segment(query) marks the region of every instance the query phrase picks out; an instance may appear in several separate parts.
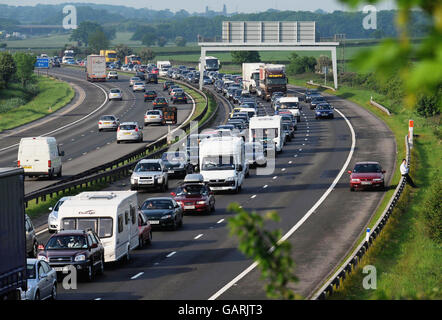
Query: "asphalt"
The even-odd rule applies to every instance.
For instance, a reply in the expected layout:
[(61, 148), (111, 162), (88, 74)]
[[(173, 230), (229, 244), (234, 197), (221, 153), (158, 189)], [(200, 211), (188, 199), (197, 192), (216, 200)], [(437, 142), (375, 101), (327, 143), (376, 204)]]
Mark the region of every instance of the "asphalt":
[[(67, 177), (118, 158), (137, 149), (143, 144), (149, 144), (167, 133), (169, 127), (152, 125), (143, 128), (144, 142), (140, 143), (132, 143), (116, 144), (116, 132), (98, 132), (97, 123), (98, 119), (101, 115), (110, 114), (116, 115), (122, 121), (136, 121), (142, 125), (145, 111), (152, 108), (152, 102), (144, 102), (143, 93), (139, 92), (133, 93), (128, 82), (129, 77), (120, 75), (119, 80), (114, 80), (93, 84), (86, 81), (83, 69), (63, 68), (57, 69), (50, 69), (49, 74), (73, 84), (74, 88), (80, 88), (76, 92), (76, 96), (70, 104), (50, 117), (28, 125), (0, 134), (0, 149), (9, 148), (0, 152), (0, 166), (12, 166), (17, 158), (18, 147), (17, 145), (22, 137), (40, 136), (52, 131), (59, 130), (49, 136), (54, 136), (65, 152), (63, 159), (63, 176)], [(48, 186), (60, 180), (56, 178), (52, 180), (42, 177), (40, 178), (26, 178), (25, 185), (25, 194)], [(192, 103), (178, 105), (178, 124), (169, 126), (173, 129), (180, 125), (190, 114), (193, 107)], [(123, 90), (123, 101), (105, 101), (109, 88), (118, 87)], [(169, 97), (168, 93), (162, 90), (162, 84), (149, 84), (146, 88), (155, 90), (159, 96)], [(79, 121), (73, 125), (62, 128), (75, 122)]]

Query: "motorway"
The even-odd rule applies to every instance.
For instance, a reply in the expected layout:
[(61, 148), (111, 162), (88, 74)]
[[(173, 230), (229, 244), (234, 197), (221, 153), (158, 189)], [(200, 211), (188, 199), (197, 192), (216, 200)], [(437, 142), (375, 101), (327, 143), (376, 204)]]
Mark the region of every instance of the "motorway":
[[(303, 102), (303, 115), (294, 139), (285, 146), (283, 151), (276, 159), (275, 172), (265, 175), (257, 175), (253, 169), (240, 194), (216, 194), (216, 211), (208, 215), (185, 215), (183, 227), (176, 231), (154, 231), (151, 246), (135, 250), (128, 264), (115, 263), (106, 265), (104, 275), (97, 277), (93, 283), (80, 282), (76, 290), (65, 290), (59, 285), (59, 299), (153, 299), (163, 300), (182, 299), (266, 299), (263, 282), (259, 280), (260, 271), (252, 266), (253, 262), (239, 252), (237, 240), (229, 235), (227, 220), (232, 214), (225, 209), (233, 201), (238, 202), (243, 208), (263, 213), (269, 210), (277, 210), (281, 218), (279, 223), (271, 222), (267, 228), (281, 228), (284, 234), (291, 231), (288, 241), (293, 245), (292, 255), (296, 265), (295, 274), (301, 279), (292, 289), (307, 298), (312, 293), (352, 247), (382, 199), (384, 192), (349, 192), (347, 170), (352, 169), (355, 162), (363, 160), (378, 160), (386, 171), (386, 182), (390, 181), (394, 168), (396, 149), (393, 135), (384, 123), (366, 110), (349, 101), (330, 95), (329, 100), (339, 112), (335, 112), (335, 119), (315, 120), (313, 112)], [(124, 179), (111, 185), (107, 190), (129, 190), (129, 179)], [(140, 205), (146, 198), (169, 194), (152, 192), (139, 192), (137, 197)], [(261, 103), (259, 115), (274, 114), (268, 103)], [(41, 233), (39, 240), (45, 243), (49, 237), (49, 233)], [(169, 193), (177, 184), (179, 180), (171, 180)], [(303, 92), (302, 88), (291, 87), (292, 91)], [(342, 115), (348, 119), (350, 126)]]
[[(117, 116), (121, 122), (130, 121), (136, 121), (143, 126), (143, 117), (146, 110), (152, 108), (152, 102), (144, 102), (143, 92), (133, 92), (129, 85), (129, 77), (120, 75), (119, 80), (112, 80), (102, 83), (90, 83), (85, 80), (85, 73), (83, 69), (64, 68), (51, 68), (49, 74), (72, 84), (76, 91), (76, 95), (73, 101), (68, 105), (52, 115), (15, 129), (5, 131), (0, 134), (0, 167), (14, 166), (17, 159), (18, 145), (21, 138), (44, 135), (49, 136), (54, 136), (65, 152), (63, 159), (63, 176), (68, 177), (118, 158), (141, 147), (141, 143), (125, 143), (116, 145), (116, 131), (98, 132), (97, 122), (101, 115), (112, 114)], [(152, 125), (143, 128), (144, 144), (151, 143), (167, 133), (169, 127)], [(25, 194), (49, 186), (60, 179), (56, 178), (49, 180), (45, 177), (39, 178), (27, 178), (25, 184)], [(193, 103), (177, 105), (178, 110), (178, 124), (171, 125), (171, 129), (178, 126), (191, 115)], [(109, 89), (118, 86), (123, 92), (123, 101), (108, 101), (107, 96)], [(155, 90), (159, 96), (169, 97), (167, 90), (163, 92), (161, 84), (148, 84), (145, 88)]]

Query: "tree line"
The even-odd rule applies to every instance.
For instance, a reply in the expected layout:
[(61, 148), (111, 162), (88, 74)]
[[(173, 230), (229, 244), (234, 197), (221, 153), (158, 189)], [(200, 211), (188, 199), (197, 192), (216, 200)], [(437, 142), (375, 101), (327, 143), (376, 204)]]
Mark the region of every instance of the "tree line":
[(22, 52), (17, 52), (13, 54), (6, 52), (0, 52), (0, 89), (8, 88), (8, 86), (11, 82), (16, 81), (20, 82), (23, 87), (27, 87), (30, 82), (31, 84), (33, 77), (33, 73), (36, 60), (35, 55), (30, 54)]

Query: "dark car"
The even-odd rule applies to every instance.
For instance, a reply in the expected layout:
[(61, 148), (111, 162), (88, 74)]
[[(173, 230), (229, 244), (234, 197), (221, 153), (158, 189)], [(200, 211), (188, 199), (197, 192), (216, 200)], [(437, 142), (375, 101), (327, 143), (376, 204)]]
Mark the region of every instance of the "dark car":
[(320, 96), (312, 96), (312, 99), (310, 103), (310, 108), (311, 110), (315, 109), (316, 105), (320, 104), (321, 103), (327, 103), (326, 99), (324, 97)]
[(148, 73), (145, 81), (147, 83), (153, 83), (158, 84), (158, 74), (152, 73)]
[(158, 197), (154, 198), (149, 198), (144, 202), (140, 208), (140, 210), (145, 216), (150, 223), (153, 228), (170, 227), (175, 230), (183, 224), (183, 209), (181, 205), (177, 203), (174, 199), (166, 197)]
[(313, 97), (314, 95), (318, 96), (320, 95), (318, 91), (319, 90), (313, 89), (307, 89), (305, 95), (305, 102), (309, 103), (312, 99), (312, 95)]
[(137, 71), (135, 75), (135, 76), (140, 78), (141, 80), (145, 80), (145, 73), (143, 72)]
[(383, 170), (378, 162), (358, 162), (352, 171), (347, 171), (350, 175), (350, 191), (353, 191), (361, 189), (376, 189), (385, 190), (384, 177), (385, 170)]
[(153, 100), (157, 98), (157, 94), (156, 91), (152, 90), (151, 90), (144, 92), (144, 100), (145, 102), (149, 100)]
[(161, 159), (162, 159), (165, 166), (167, 170), (169, 176), (172, 175), (176, 175), (185, 176), (192, 171), (192, 167), (189, 162), (189, 158), (187, 154), (188, 153), (176, 151), (174, 152), (164, 152)]
[(180, 88), (180, 86), (175, 84), (174, 85), (170, 85), (168, 89), (169, 96), (171, 93), (172, 89), (176, 88)]
[(318, 104), (315, 109), (315, 117), (316, 119), (323, 118), (334, 118), (334, 114), (333, 109), (334, 109), (330, 104), (326, 103), (320, 103), (322, 104)]
[(156, 97), (153, 102), (153, 106), (156, 107), (156, 106), (161, 107), (167, 107), (168, 105), (167, 99), (163, 97)]
[(38, 258), (45, 261), (58, 272), (64, 272), (70, 264), (85, 276), (88, 281), (92, 281), (96, 273), (101, 274), (104, 272), (104, 248), (99, 238), (93, 230), (63, 230), (58, 233), (51, 236), (43, 250), (38, 253)]
[(60, 67), (61, 66), (59, 61), (58, 60), (54, 60), (52, 63), (52, 67)]
[(178, 103), (182, 103), (187, 104), (187, 97), (185, 93), (183, 92), (177, 92), (177, 93), (173, 95), (171, 99), (173, 104)]
[(33, 258), (37, 257), (38, 249), (38, 243), (35, 230), (31, 220), (29, 216), (25, 213), (25, 223), (26, 243), (26, 248), (27, 256)]
[(215, 197), (213, 193), (207, 185), (203, 183), (196, 183), (192, 182), (188, 183), (185, 183), (177, 188), (176, 191), (171, 193), (175, 201), (181, 204), (184, 210), (184, 213), (189, 212), (200, 212), (207, 213), (215, 211)]
[(176, 84), (172, 81), (165, 81), (163, 84), (163, 91), (167, 90), (170, 86)]
[(224, 82), (221, 80), (216, 80), (214, 84), (215, 90), (216, 92), (221, 93), (223, 88)]

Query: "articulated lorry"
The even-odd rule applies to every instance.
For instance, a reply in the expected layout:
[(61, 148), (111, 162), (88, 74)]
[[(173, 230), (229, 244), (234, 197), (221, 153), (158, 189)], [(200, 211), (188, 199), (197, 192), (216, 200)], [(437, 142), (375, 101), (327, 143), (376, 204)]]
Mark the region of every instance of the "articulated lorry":
[(106, 61), (107, 62), (114, 62), (118, 61), (117, 52), (114, 50), (100, 50), (100, 56), (104, 56)]
[(242, 66), (242, 77), (243, 89), (248, 91), (252, 93), (256, 92), (256, 89), (259, 85), (259, 79), (260, 67), (264, 66), (266, 64), (262, 63), (243, 63)]
[(0, 301), (5, 299), (10, 300), (20, 300), (20, 290), (27, 291), (26, 263), (26, 244), (25, 221), (24, 196), (24, 170), (21, 168), (0, 168)]
[(285, 65), (266, 64), (259, 67), (259, 87), (257, 87), (257, 95), (265, 100), (269, 101), (271, 97), (273, 92), (280, 92), (287, 93), (287, 79), (285, 71)]
[(87, 58), (86, 73), (87, 81), (106, 81), (106, 60), (105, 56), (97, 55), (88, 55)]

